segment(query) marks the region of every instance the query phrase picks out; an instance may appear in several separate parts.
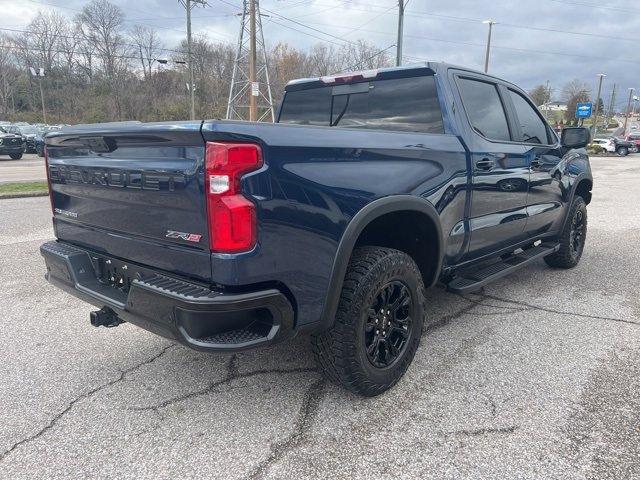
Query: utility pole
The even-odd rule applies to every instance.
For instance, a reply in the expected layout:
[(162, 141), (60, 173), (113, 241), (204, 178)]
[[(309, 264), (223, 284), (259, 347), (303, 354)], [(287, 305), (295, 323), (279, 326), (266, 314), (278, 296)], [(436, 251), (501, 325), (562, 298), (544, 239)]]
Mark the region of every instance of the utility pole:
[(482, 22), (484, 24), (488, 24), (489, 26), (487, 42), (486, 49), (485, 61), (484, 72), (488, 73), (490, 53), (492, 33), (492, 29), (493, 25), (498, 23), (491, 19), (489, 19)]
[(609, 106), (608, 104), (606, 119), (607, 117), (607, 124), (614, 114), (614, 110), (616, 94), (617, 85), (615, 84), (614, 83), (610, 99)]
[(597, 123), (599, 112), (599, 107), (601, 99), (601, 92), (603, 80), (606, 75), (604, 74), (598, 74), (599, 80), (598, 91), (596, 100), (596, 104), (593, 124), (592, 127), (592, 133), (591, 138), (595, 138), (597, 130)]
[(633, 88), (629, 88), (629, 98), (627, 108), (625, 113), (625, 117), (623, 129), (623, 135), (626, 135), (627, 129), (628, 118), (630, 114), (630, 109), (633, 96), (635, 89)]
[(195, 6), (200, 5), (204, 6), (207, 5), (206, 0), (179, 0), (186, 10), (187, 22), (187, 54), (189, 74), (190, 109), (190, 116), (191, 120), (195, 120), (195, 85), (192, 52), (192, 42), (191, 19), (191, 11)]
[(551, 81), (547, 80), (546, 85), (546, 120), (549, 121), (550, 106), (551, 94), (550, 86), (550, 82)]
[(44, 92), (42, 84), (42, 78), (45, 77), (45, 72), (43, 68), (36, 69), (30, 66), (30, 72), (33, 77), (37, 77), (39, 86), (41, 100), (41, 104), (43, 121), (46, 125), (47, 121), (45, 103), (44, 96)]
[(403, 31), (404, 15), (405, 7), (408, 1), (402, 0), (398, 0), (399, 11), (398, 22), (397, 43), (396, 45), (397, 49), (396, 58), (396, 66), (402, 66), (403, 46)]
[(262, 25), (259, 0), (243, 0), (243, 10), (241, 14), (241, 22), (236, 55), (234, 62), (227, 108), (226, 118), (236, 120), (267, 121), (275, 121), (275, 115), (267, 62), (267, 56)]
[(257, 96), (255, 93), (259, 93), (259, 88), (256, 90), (256, 65), (257, 61), (256, 42), (256, 15), (255, 0), (249, 0), (250, 35), (249, 70), (249, 81), (251, 86), (249, 92), (249, 121), (257, 121)]

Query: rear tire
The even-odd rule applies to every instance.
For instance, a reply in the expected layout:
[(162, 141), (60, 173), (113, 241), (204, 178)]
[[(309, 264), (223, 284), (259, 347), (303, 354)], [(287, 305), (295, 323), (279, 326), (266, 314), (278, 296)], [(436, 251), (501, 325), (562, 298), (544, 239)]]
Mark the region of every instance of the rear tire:
[(23, 154), (21, 153), (17, 154), (10, 154), (10, 158), (14, 160), (18, 160), (22, 158)]
[(421, 274), (413, 259), (401, 251), (379, 247), (359, 247), (352, 255), (345, 278), (334, 325), (322, 334), (312, 336), (313, 349), (317, 364), (327, 378), (355, 393), (366, 396), (378, 395), (395, 385), (404, 374), (413, 359), (421, 338), (425, 313), (425, 293)]
[(560, 249), (556, 252), (544, 258), (545, 262), (551, 267), (567, 269), (575, 267), (579, 262), (583, 252), (585, 244), (587, 231), (587, 213), (586, 204), (583, 198), (576, 195), (573, 200), (569, 214), (566, 223), (559, 239), (560, 243)]
[(618, 147), (616, 151), (619, 156), (627, 156), (629, 152), (627, 147), (621, 146), (622, 147)]

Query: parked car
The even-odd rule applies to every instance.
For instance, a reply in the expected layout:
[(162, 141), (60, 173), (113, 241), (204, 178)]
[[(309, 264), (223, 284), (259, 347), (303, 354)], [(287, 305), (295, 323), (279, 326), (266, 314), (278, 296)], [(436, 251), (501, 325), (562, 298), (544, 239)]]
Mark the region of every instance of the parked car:
[(0, 127), (0, 155), (8, 155), (12, 159), (16, 160), (21, 159), (26, 147), (23, 136), (8, 132), (5, 127)]
[(31, 125), (19, 125), (15, 124), (10, 127), (10, 131), (14, 131), (14, 132), (19, 133), (24, 137), (26, 145), (25, 153), (36, 153), (36, 137), (41, 133), (37, 126)]
[(640, 132), (631, 132), (626, 136), (626, 140), (635, 143), (636, 147), (636, 150), (640, 151)]
[(432, 313), (423, 290), (440, 282), (451, 292), (470, 293), (541, 258), (557, 269), (577, 266), (586, 243), (587, 213), (593, 181), (585, 146), (590, 142), (587, 128), (565, 128), (559, 139), (524, 91), (514, 84), (486, 74), (441, 63), (428, 64), (293, 81), (287, 85), (276, 124), (213, 120), (143, 124), (135, 122), (69, 127), (46, 135), (47, 165), (56, 240), (41, 245), (48, 281), (99, 308), (89, 315), (93, 326), (116, 326), (124, 320), (203, 352), (231, 352), (270, 344), (309, 332), (319, 367), (328, 378), (361, 395), (377, 395), (394, 385), (408, 368), (421, 340), (423, 326)]
[(622, 138), (616, 137), (610, 137), (615, 145), (615, 150), (618, 155), (623, 156), (627, 156), (630, 152), (637, 153), (637, 146), (634, 142), (626, 140)]
[(592, 145), (598, 145), (603, 148), (606, 152), (612, 152), (610, 153), (616, 152), (616, 146), (615, 141), (611, 138), (594, 138), (591, 142)]

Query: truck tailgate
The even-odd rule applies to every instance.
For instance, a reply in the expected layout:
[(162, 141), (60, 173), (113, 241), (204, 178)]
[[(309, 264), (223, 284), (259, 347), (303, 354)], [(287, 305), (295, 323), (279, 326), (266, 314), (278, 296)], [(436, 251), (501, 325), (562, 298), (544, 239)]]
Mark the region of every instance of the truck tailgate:
[(133, 123), (72, 127), (47, 138), (48, 173), (51, 186), (55, 234), (61, 240), (129, 261), (206, 281), (211, 280), (211, 268), (203, 174), (205, 144), (200, 132), (201, 121), (166, 124), (145, 124)]

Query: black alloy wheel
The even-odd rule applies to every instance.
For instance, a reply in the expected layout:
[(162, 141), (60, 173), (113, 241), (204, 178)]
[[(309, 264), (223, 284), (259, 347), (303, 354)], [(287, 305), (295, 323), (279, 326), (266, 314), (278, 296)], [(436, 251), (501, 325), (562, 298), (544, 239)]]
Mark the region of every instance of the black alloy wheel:
[(368, 310), (368, 317), (364, 324), (364, 339), (367, 356), (372, 365), (378, 368), (386, 368), (394, 364), (404, 351), (413, 325), (411, 314), (413, 303), (411, 292), (403, 282), (396, 280), (383, 286), (375, 297), (373, 303)]
[(570, 242), (571, 254), (574, 258), (580, 255), (584, 247), (586, 229), (585, 216), (582, 210), (578, 209), (573, 216), (570, 235)]

